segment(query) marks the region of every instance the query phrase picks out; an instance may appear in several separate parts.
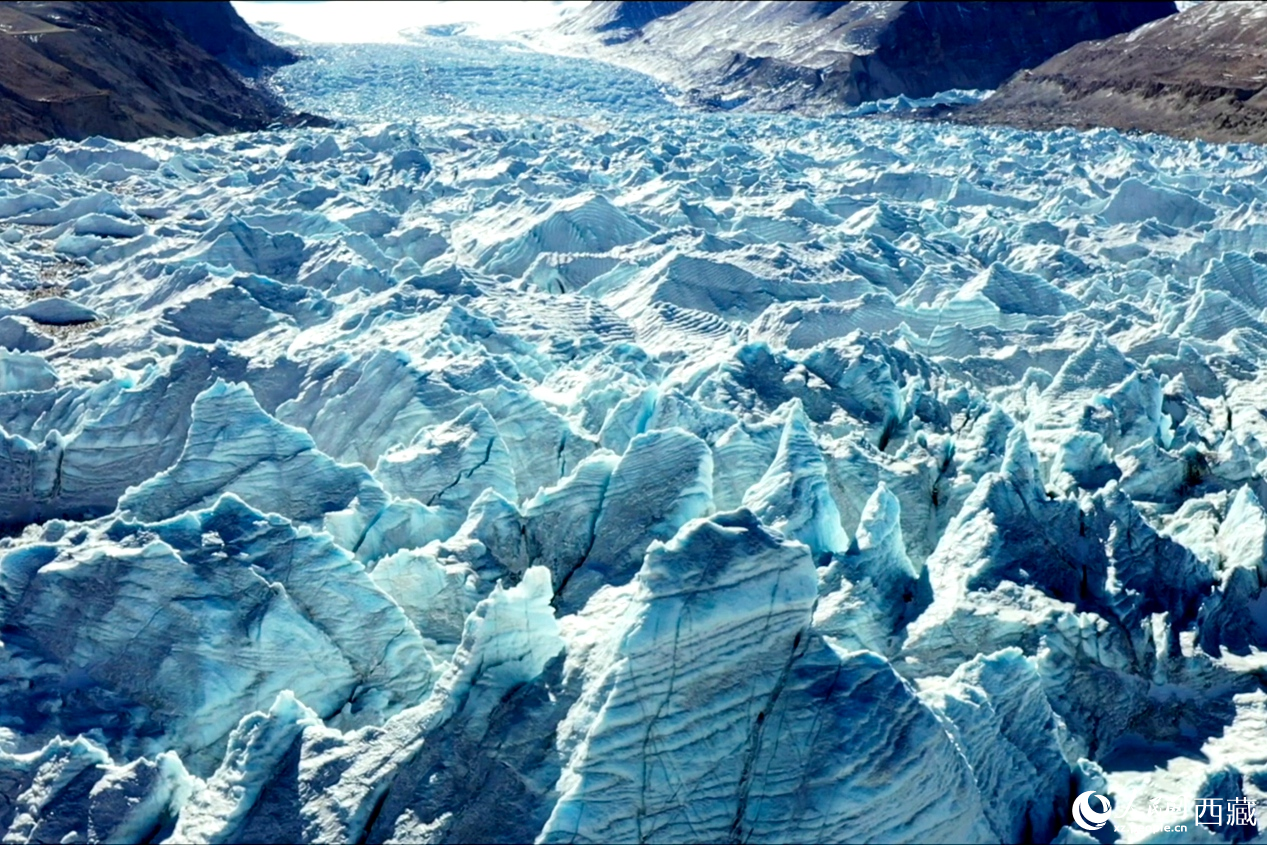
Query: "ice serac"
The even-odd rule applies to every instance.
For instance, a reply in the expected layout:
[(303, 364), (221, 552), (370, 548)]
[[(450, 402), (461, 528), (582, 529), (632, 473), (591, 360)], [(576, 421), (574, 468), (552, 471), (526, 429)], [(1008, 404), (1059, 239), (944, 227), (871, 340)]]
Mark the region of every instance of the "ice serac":
[(541, 253), (587, 253), (606, 252), (617, 246), (640, 240), (651, 233), (649, 227), (627, 212), (616, 207), (606, 197), (581, 194), (555, 203), (545, 212), (501, 225), (497, 241), (477, 247), (476, 257), (491, 271), (517, 276), (522, 274)]
[(120, 501), (120, 510), (142, 520), (156, 521), (208, 504), (224, 493), (232, 492), (263, 510), (298, 520), (320, 520), (327, 512), (344, 507), (365, 488), (374, 489), (373, 480), (363, 468), (339, 465), (316, 449), (307, 432), (284, 425), (263, 412), (246, 386), (218, 381), (195, 399), (186, 445), (175, 465), (128, 492)]
[(810, 431), (810, 424), (799, 401), (791, 403), (775, 457), (765, 475), (747, 491), (743, 504), (766, 524), (807, 545), (816, 561), (828, 559), (835, 553), (843, 553), (848, 547), (848, 538), (841, 524), (839, 511), (829, 489), (824, 459)]
[(280, 421), (306, 429), (322, 450), (337, 460), (358, 461), (370, 467), (391, 446), (413, 438), (424, 425), (443, 422), (429, 409), (434, 406), (449, 407), (455, 400), (455, 391), (411, 366), (410, 356), (406, 352), (380, 349), (355, 360), (335, 360), (336, 369), (325, 377), (305, 382), (297, 396), (277, 407), (277, 416)]
[(637, 572), (648, 544), (656, 540), (669, 540), (685, 523), (712, 511), (712, 455), (704, 441), (678, 428), (642, 433), (631, 442), (605, 487), (590, 543), (583, 551), (582, 556), (560, 575), (555, 587), (561, 612), (569, 612), (579, 609), (597, 589), (605, 585), (619, 586), (629, 582)]
[(182, 807), (167, 842), (225, 843), (243, 840), (243, 823), (259, 801), (263, 790), (305, 727), (320, 724), (320, 718), (288, 690), (280, 693), (267, 712), (252, 713), (243, 718), (230, 735), (222, 762), (208, 779), (194, 788)]
[(454, 532), (465, 520), (471, 503), (487, 489), (512, 501), (517, 494), (510, 454), (492, 418), (482, 405), (475, 404), (449, 422), (424, 430), (406, 447), (390, 450), (380, 458), (374, 470), (374, 475), (388, 493), (403, 498), (412, 498), (439, 510), (446, 523), (445, 536)]
[[(1017, 625), (1023, 616), (985, 614), (993, 600), (987, 597), (991, 591), (1009, 592), (1018, 586), (1034, 588), (1058, 603), (1046, 605), (1057, 613), (1062, 602), (1134, 629), (1151, 613), (1168, 613), (1175, 622), (1191, 623), (1200, 596), (1212, 580), (1209, 571), (1188, 550), (1151, 530), (1131, 502), (1111, 485), (1105, 492), (1077, 501), (1048, 497), (1043, 488), (1039, 466), (1021, 429), (1014, 429), (1008, 440), (1008, 450), (999, 472), (987, 474), (954, 518), (927, 563), (934, 597), (930, 608), (914, 622), (906, 648), (928, 660), (947, 647), (958, 661), (984, 651), (986, 642), (1017, 645), (1036, 634)], [(996, 599), (1012, 605), (1016, 597)]]
[(332, 307), (327, 300), (311, 288), (282, 284), (262, 276), (243, 274), (227, 280), (209, 273), (203, 283), (192, 285), (169, 301), (170, 305), (163, 310), (156, 331), (177, 336), (196, 343), (228, 342), (246, 340), (282, 325), (298, 324), (304, 327), (329, 316)]
[(714, 499), (719, 510), (730, 510), (739, 506), (748, 489), (762, 478), (777, 453), (786, 425), (775, 419), (752, 424), (737, 421), (716, 438), (714, 445)]
[[(118, 539), (99, 543), (95, 552), (77, 559), (73, 547), (63, 550), (50, 546), (45, 565), (17, 584), (5, 583), (5, 662), (15, 669), (25, 661), (38, 661), (42, 683), (27, 691), (9, 681), (3, 690), (9, 712), (26, 715), (25, 730), (75, 733), (81, 724), (107, 725), (107, 735), (124, 752), (143, 749), (144, 737), (164, 737), (163, 745), (186, 755), (218, 754), (214, 747), (237, 723), (236, 707), (251, 706), (258, 696), (294, 689), (333, 715), (355, 688), (355, 673), (328, 637), (310, 623), (288, 595), (248, 567), (217, 567), (213, 545), (203, 566), (192, 566), (165, 541), (135, 542), (140, 526), (120, 529)], [(79, 609), (75, 626), (65, 626), (64, 607), (69, 601)], [(36, 717), (41, 700), (60, 704), (53, 713)], [(233, 634), (250, 621), (254, 626), (248, 639)], [(76, 693), (76, 679), (91, 686), (91, 695)], [(14, 565), (12, 551), (6, 558), (6, 570)]]
[[(526, 770), (521, 778), (516, 771), (545, 763), (536, 724), (522, 719), (540, 708), (551, 709), (535, 690), (524, 688), (540, 676), (563, 645), (553, 618), (549, 572), (539, 567), (528, 570), (519, 584), (508, 589), (497, 588), (472, 611), (453, 662), (437, 683), (434, 695), (425, 703), (386, 721), (382, 726), (344, 734), (318, 728), (305, 733), (299, 772), (299, 812), (306, 841), (415, 839), (434, 833), (482, 832), (486, 836), (499, 830), (529, 831), (535, 819), (506, 816), (507, 799), (532, 814), (541, 815), (541, 795), (550, 789)], [(460, 817), (450, 810), (456, 800), (469, 808)], [(480, 790), (483, 781), (502, 790)]]
[(1031, 839), (1044, 842), (1053, 838), (1067, 819), (1072, 773), (1060, 744), (1059, 721), (1049, 705), (1040, 676), (1018, 648), (978, 657), (960, 666), (942, 685), (929, 687), (920, 694), (947, 722), (952, 738), (970, 762), (997, 841), (1013, 842)]
[(6, 456), (0, 460), (0, 473), (8, 479), (0, 490), (0, 524), (14, 526), (55, 517), (81, 518), (113, 512), (120, 494), (130, 485), (139, 483), (174, 462), (188, 424), (188, 406), (218, 362), (203, 352), (186, 348), (177, 352), (164, 366), (151, 368), (130, 390), (115, 381), (92, 388), (7, 395), (9, 400), (22, 399), (16, 405), (6, 401), (1, 424), (9, 435), (4, 439)]
[(968, 300), (977, 295), (987, 300), (1003, 314), (1062, 315), (1072, 307), (1076, 307), (1077, 300), (1040, 277), (1016, 272), (996, 263), (965, 285), (955, 298)]
[(231, 267), (242, 272), (257, 273), (282, 281), (292, 281), (302, 264), (304, 240), (291, 232), (274, 234), (264, 229), (250, 225), (234, 217), (230, 217), (203, 237), (210, 244), (198, 257), (212, 265)]
[(1169, 225), (1187, 227), (1211, 220), (1215, 211), (1207, 205), (1183, 193), (1159, 186), (1149, 185), (1135, 178), (1128, 178), (1120, 184), (1102, 213), (1109, 223), (1127, 223), (1153, 219)]
[[(547, 684), (537, 682), (564, 646), (550, 603), (553, 594), (547, 569), (535, 567), (528, 569), (518, 585), (506, 591), (499, 587), (471, 613), (451, 672), (439, 682), (438, 694), (447, 697), (444, 725), (430, 734), (420, 754), (393, 779), (392, 793), (379, 814), (379, 827), (370, 831), (375, 838), (410, 839), (424, 832), (454, 841), (494, 838), (504, 842), (540, 827), (551, 782), (541, 776), (557, 774), (551, 750), (532, 730), (547, 726), (558, 709), (547, 697)], [(449, 808), (460, 795), (467, 809), (458, 815)], [(524, 816), (511, 819), (505, 814), (511, 805)], [(493, 743), (499, 749), (492, 754), (483, 751)], [(464, 758), (468, 764), (451, 765)]]
[(90, 767), (110, 761), (109, 755), (97, 745), (82, 737), (69, 741), (58, 737), (39, 750), (19, 755), (5, 751), (0, 758), (0, 770), (8, 788), (5, 801), (0, 806), (0, 822), (6, 830), (6, 837), (15, 834), (29, 840), (46, 833), (47, 829), (60, 827), (55, 820), (47, 824), (43, 819), (59, 792)]
[(901, 504), (882, 482), (869, 499), (863, 510), (855, 538), (845, 552), (834, 556), (819, 573), (820, 597), (813, 615), (814, 630), (850, 648), (869, 650), (890, 656), (897, 650), (903, 630), (931, 601), (927, 570), (917, 570), (907, 555), (900, 522)]
[(0, 393), (42, 391), (52, 389), (57, 383), (56, 370), (41, 356), (0, 350)]
[(276, 416), (283, 422), (307, 430), (320, 450), (341, 462), (358, 462), (372, 468), (391, 447), (410, 443), (425, 427), (447, 423), (475, 403), (482, 404), (494, 420), (511, 457), (518, 500), (530, 498), (542, 486), (552, 485), (593, 448), (553, 410), (526, 390), (504, 380), (495, 364), (482, 355), (473, 360), (473, 384), (463, 385), (460, 367), (437, 371), (425, 368), (406, 351), (379, 349), (356, 357), (336, 356), (316, 371), (326, 376), (304, 381), (297, 396), (278, 405)]
[[(800, 107), (827, 109), (898, 96), (926, 97), (952, 89), (993, 89), (1021, 69), (1034, 66), (1079, 42), (1117, 35), (1177, 11), (1173, 2), (1137, 3), (1128, 7), (1113, 3), (1018, 4), (901, 2), (784, 4), (755, 1), (736, 3), (645, 4), (625, 2), (597, 2), (559, 25), (559, 33), (573, 49), (625, 64), (673, 84), (696, 102), (729, 108), (741, 106), (769, 109)], [(644, 5), (666, 6), (652, 14), (640, 11)]]
[[(1101, 443), (1110, 450), (1123, 452), (1140, 443), (1162, 443), (1161, 412), (1163, 402), (1160, 381), (1150, 372), (1138, 367), (1096, 330), (1079, 350), (1067, 358), (1041, 396), (1027, 425), (1033, 436), (1034, 449), (1046, 459), (1056, 458), (1058, 451), (1076, 450), (1082, 453), (1064, 458), (1079, 482), (1093, 489), (1116, 474), (1109, 461), (1109, 452), (1097, 448)], [(1098, 475), (1099, 484), (1090, 483)]]
[(1216, 541), (1221, 554), (1219, 581), (1213, 596), (1202, 606), (1199, 625), (1201, 646), (1214, 655), (1225, 649), (1236, 654), (1248, 654), (1252, 648), (1262, 649), (1267, 643), (1267, 601), (1262, 594), (1267, 581), (1267, 515), (1254, 492), (1248, 487), (1241, 487), (1230, 504), (1218, 529)]
[(585, 560), (595, 541), (596, 524), (602, 513), (602, 505), (613, 475), (620, 463), (620, 457), (604, 450), (588, 457), (555, 486), (543, 488), (523, 506), (523, 533), (527, 559), (550, 570), (556, 588)]
[[(189, 764), (201, 767), (251, 704), (289, 689), (327, 718), (338, 716), (351, 724), (388, 715), (423, 699), (432, 684), (432, 664), (419, 635), (396, 605), (374, 586), (362, 567), (322, 535), (296, 530), (283, 518), (264, 515), (227, 495), (212, 508), (154, 524), (115, 521), (97, 530), (86, 550), (67, 540), (11, 550), (3, 560), (4, 661), (13, 668), (35, 661), (42, 681), (35, 689), (11, 682), (2, 687), (8, 710), (26, 720), (26, 730), (69, 732), (87, 723), (102, 724), (116, 751), (147, 751), (151, 742), (180, 751)], [(76, 624), (68, 627), (60, 607), (69, 602), (79, 609)]]
[(567, 720), (584, 728), (576, 737), (559, 783), (560, 796), (539, 840), (545, 842), (763, 839), (778, 835), (847, 841), (883, 829), (886, 838), (977, 840), (990, 837), (969, 768), (953, 747), (939, 723), (879, 656), (836, 652), (807, 630), (817, 590), (814, 567), (806, 548), (769, 533), (748, 510), (741, 510), (690, 523), (670, 543), (653, 545), (637, 578), (629, 624), (607, 669), (590, 680), (597, 693), (583, 694)]
[(160, 834), (186, 800), (196, 781), (185, 769), (176, 753), (165, 752), (152, 759), (141, 758), (124, 765), (117, 764), (103, 748), (82, 736), (70, 741), (57, 737), (39, 749), (24, 753), (0, 752), (0, 777), (11, 791), (0, 805), (0, 823), (7, 831), (6, 838), (15, 841), (59, 841), (118, 842), (144, 841)]
[(0, 317), (0, 346), (11, 351), (20, 352), (38, 352), (47, 349), (53, 345), (52, 340), (23, 321), (11, 316)]

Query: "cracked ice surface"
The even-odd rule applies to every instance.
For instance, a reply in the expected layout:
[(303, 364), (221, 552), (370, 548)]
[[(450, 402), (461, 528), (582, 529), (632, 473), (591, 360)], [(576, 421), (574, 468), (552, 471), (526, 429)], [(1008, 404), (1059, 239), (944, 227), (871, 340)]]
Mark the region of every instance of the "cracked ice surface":
[[(1141, 808), (1150, 799), (1265, 798), (1267, 583), (1267, 156), (1260, 150), (1094, 132), (1037, 134), (909, 122), (683, 114), (623, 70), (559, 81), (576, 64), (489, 46), (450, 62), (437, 99), (436, 54), (397, 45), (322, 50), (282, 81), (351, 121), (347, 127), (122, 145), (100, 140), (8, 149), (0, 174), (0, 824), (7, 841), (547, 841), (1072, 841), (1070, 798), (1088, 788)], [(604, 87), (624, 94), (596, 111)]]

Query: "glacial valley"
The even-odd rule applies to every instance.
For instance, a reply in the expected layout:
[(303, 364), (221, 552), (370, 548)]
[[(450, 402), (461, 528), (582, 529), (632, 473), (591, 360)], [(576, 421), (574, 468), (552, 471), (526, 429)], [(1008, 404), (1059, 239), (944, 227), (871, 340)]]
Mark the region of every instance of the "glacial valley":
[(1267, 798), (1267, 509), (1267, 153), (1261, 148), (1095, 130), (1035, 132), (900, 119), (689, 112), (633, 71), (474, 40), (421, 35), (408, 45), (317, 46), (274, 78), (292, 107), (334, 117), (341, 125), (178, 140), (52, 142), (0, 148), (0, 821), (5, 842), (945, 842), (1092, 841), (1069, 826), (1072, 797), (1089, 790), (1114, 798), (1117, 841), (1138, 841), (1127, 811), (1160, 796), (1188, 808), (1160, 821), (1190, 822), (1193, 799)]

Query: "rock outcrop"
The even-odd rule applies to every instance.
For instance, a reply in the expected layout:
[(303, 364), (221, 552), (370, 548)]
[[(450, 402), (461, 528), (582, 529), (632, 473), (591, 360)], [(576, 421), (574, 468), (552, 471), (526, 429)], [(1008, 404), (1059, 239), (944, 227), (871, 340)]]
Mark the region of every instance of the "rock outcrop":
[[(252, 33), (249, 40), (241, 30), (250, 31), (228, 2), (192, 4), (203, 8), (184, 10), (185, 4), (50, 2), (0, 3), (0, 143), (34, 142), (56, 137), (81, 140), (96, 134), (128, 141), (149, 136), (182, 136), (260, 129), (289, 116), (285, 106), (265, 89), (248, 84), (219, 58), (249, 72), (294, 56), (269, 52), (257, 42), (273, 47)], [(167, 17), (168, 6), (182, 6), (174, 19)], [(220, 43), (221, 29), (228, 39)]]
[(160, 15), (176, 27), (188, 38), (227, 66), (247, 76), (256, 76), (268, 69), (293, 63), (300, 58), (297, 54), (258, 35), (234, 10), (231, 3), (214, 0), (182, 0), (178, 3), (164, 0), (146, 0), (146, 2), (132, 2), (125, 4), (148, 16)]
[(1183, 138), (1222, 142), (1267, 142), (1267, 7), (1257, 2), (1202, 3), (1124, 35), (1076, 45), (1031, 70), (1019, 74), (982, 103), (959, 112), (955, 117), (969, 122), (1007, 124), (1032, 129), (1105, 127), (1163, 133)]
[(822, 111), (900, 95), (925, 97), (951, 89), (987, 89), (996, 87), (1019, 70), (1036, 65), (1081, 41), (1111, 37), (1175, 12), (1175, 3), (1039, 2), (996, 3), (980, 2), (834, 2), (790, 3), (749, 0), (745, 2), (641, 3), (597, 2), (561, 24), (558, 30), (576, 49), (647, 73), (680, 89), (692, 102), (718, 107), (775, 110), (804, 107)]

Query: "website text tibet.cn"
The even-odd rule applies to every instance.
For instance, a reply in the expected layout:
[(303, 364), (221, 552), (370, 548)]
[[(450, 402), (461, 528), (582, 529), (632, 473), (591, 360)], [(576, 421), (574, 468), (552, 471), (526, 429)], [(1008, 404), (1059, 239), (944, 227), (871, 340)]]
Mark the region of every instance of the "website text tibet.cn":
[(1168, 798), (1151, 797), (1146, 800), (1136, 800), (1114, 821), (1131, 840), (1155, 833), (1172, 832), (1187, 832), (1199, 827), (1207, 828), (1211, 833), (1218, 833), (1229, 827), (1244, 827), (1257, 830), (1257, 799), (1244, 797), (1228, 798), (1202, 798), (1186, 801)]

